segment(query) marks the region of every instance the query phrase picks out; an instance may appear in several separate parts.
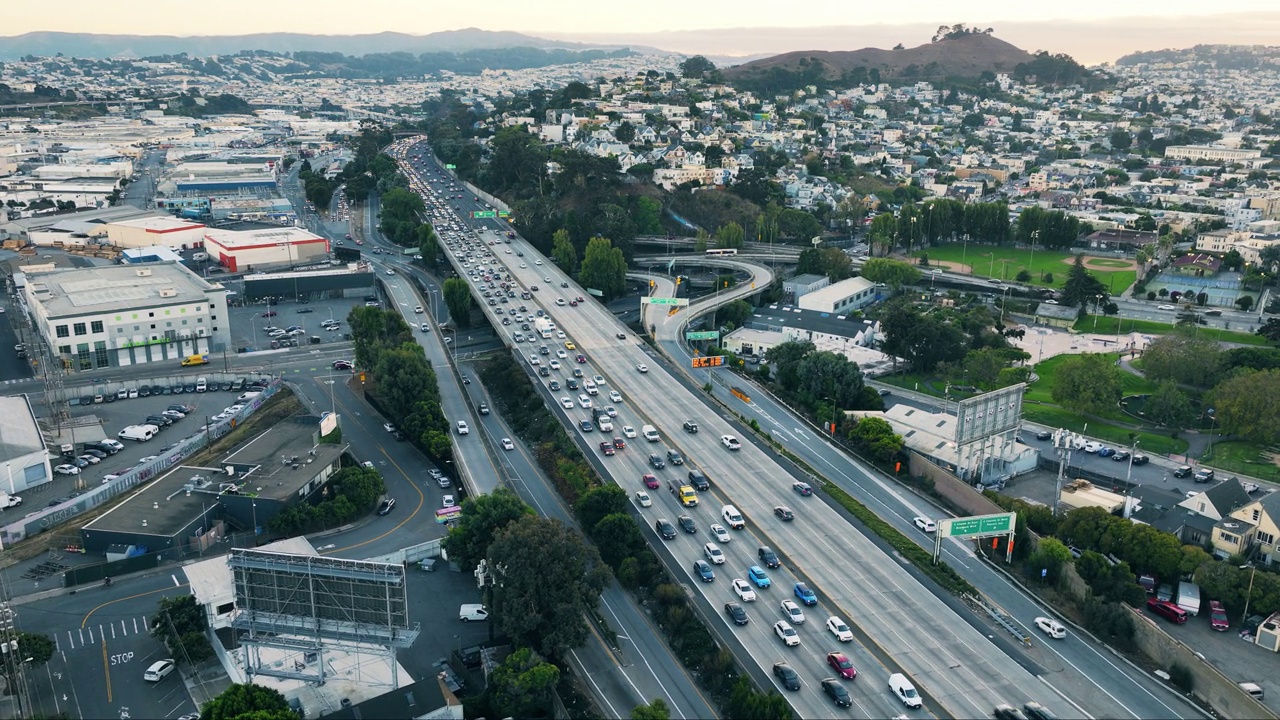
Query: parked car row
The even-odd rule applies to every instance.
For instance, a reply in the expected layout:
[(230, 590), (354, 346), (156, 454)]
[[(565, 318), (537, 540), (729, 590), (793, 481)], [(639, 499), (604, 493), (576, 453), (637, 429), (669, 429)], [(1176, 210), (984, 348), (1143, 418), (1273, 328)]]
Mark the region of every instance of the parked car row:
[(260, 390), (266, 388), (266, 382), (254, 381), (242, 378), (237, 380), (212, 381), (202, 377), (194, 380), (186, 380), (166, 385), (157, 384), (132, 386), (123, 386), (112, 392), (105, 392), (93, 395), (85, 395), (78, 398), (78, 404), (83, 405), (109, 403), (119, 400), (142, 398), (153, 396), (222, 391), (229, 392), (239, 392), (256, 389)]

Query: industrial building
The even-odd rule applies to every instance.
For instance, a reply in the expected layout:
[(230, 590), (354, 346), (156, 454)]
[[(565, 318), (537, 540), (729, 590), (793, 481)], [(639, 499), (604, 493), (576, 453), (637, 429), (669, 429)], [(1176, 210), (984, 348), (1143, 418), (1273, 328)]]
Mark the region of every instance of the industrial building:
[(321, 300), (328, 298), (365, 296), (375, 292), (376, 278), (371, 266), (363, 262), (354, 262), (328, 268), (248, 275), (243, 278), (244, 302), (254, 302), (268, 298), (282, 298), (296, 300)]
[(859, 364), (864, 373), (875, 375), (892, 367), (893, 358), (874, 348), (879, 342), (879, 323), (785, 305), (772, 305), (758, 309), (738, 328), (723, 337), (723, 347), (738, 355), (746, 357), (762, 357), (770, 348), (792, 341), (812, 341), (818, 351), (831, 351)]
[(260, 528), (293, 503), (302, 502), (319, 490), (339, 468), (343, 446), (318, 443), (320, 420), (310, 415), (283, 421), (245, 442), (212, 467), (177, 466), (81, 529), (83, 547), (90, 553), (101, 553), (116, 559), (177, 549), (202, 549), (233, 529)]
[(104, 226), (107, 238), (112, 245), (125, 248), (135, 248), (155, 246), (165, 246), (173, 250), (185, 250), (203, 247), (205, 228), (203, 224), (161, 215), (151, 216), (108, 223)]
[(802, 309), (834, 314), (843, 314), (860, 310), (874, 303), (878, 298), (878, 285), (861, 277), (851, 277), (834, 284), (799, 295), (795, 303)]
[(0, 479), (0, 492), (19, 496), (24, 490), (50, 482), (52, 478), (49, 455), (33, 409), (27, 395), (0, 396), (0, 460), (5, 464), (5, 474)]
[(261, 226), (248, 229), (207, 229), (204, 235), (204, 246), (210, 257), (232, 272), (248, 272), (310, 264), (328, 260), (329, 246), (327, 239), (297, 227)]
[(208, 282), (177, 262), (163, 262), (142, 266), (127, 264), (15, 274), (15, 283), (20, 289), (20, 298), (31, 315), (38, 333), (68, 370), (83, 370), (157, 362), (177, 362), (186, 355), (219, 351), (230, 348), (230, 319), (226, 304), (226, 288)]

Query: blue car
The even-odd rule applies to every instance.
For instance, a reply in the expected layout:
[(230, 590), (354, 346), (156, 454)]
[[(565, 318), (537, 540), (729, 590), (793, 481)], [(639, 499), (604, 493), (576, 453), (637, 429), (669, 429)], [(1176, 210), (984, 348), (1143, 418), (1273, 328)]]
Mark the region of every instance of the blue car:
[(817, 604), (816, 594), (802, 582), (797, 582), (794, 587), (794, 594), (805, 606), (812, 606)]
[(751, 566), (748, 571), (748, 576), (751, 582), (755, 584), (757, 588), (767, 588), (771, 586), (771, 580), (760, 566)]
[(1109, 457), (1115, 454), (1115, 450), (1111, 448), (1107, 447), (1103, 447), (1098, 450), (1097, 455), (1099, 457)]
[(707, 562), (702, 560), (699, 560), (694, 562), (694, 570), (703, 582), (713, 582), (715, 577), (713, 570)]

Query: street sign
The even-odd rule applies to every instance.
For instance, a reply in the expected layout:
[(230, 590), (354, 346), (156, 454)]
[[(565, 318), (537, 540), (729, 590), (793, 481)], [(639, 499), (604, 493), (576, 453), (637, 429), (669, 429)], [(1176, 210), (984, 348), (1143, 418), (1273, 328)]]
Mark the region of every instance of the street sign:
[(456, 165), (454, 164), (446, 164), (445, 166), (447, 170), (448, 169), (453, 170), (451, 169), (456, 169)]
[(695, 340), (717, 340), (719, 337), (719, 331), (688, 331), (686, 334), (686, 340), (694, 341)]
[(503, 210), (499, 210), (497, 214), (499, 218), (509, 218), (510, 214), (509, 211)]
[(724, 356), (703, 356), (692, 358), (692, 368), (718, 367), (723, 364)]
[(998, 514), (939, 520), (938, 534), (944, 537), (966, 537), (1008, 534), (1014, 532), (1015, 516), (1014, 512)]
[(471, 214), (473, 218), (478, 219), (488, 219), (495, 218), (496, 214), (495, 211), (489, 210), (491, 211), (473, 211)]
[(656, 305), (679, 306), (687, 306), (690, 301), (686, 298), (647, 297), (641, 297), (641, 304)]

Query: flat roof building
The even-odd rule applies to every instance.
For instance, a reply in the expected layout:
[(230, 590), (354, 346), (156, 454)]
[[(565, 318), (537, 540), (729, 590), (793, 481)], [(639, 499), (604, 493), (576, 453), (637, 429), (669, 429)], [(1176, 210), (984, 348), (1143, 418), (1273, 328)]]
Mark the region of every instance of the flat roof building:
[(202, 247), (206, 228), (203, 224), (164, 215), (152, 216), (109, 223), (105, 225), (107, 237), (111, 244), (126, 248), (135, 248), (162, 245), (174, 250), (183, 250)]
[(261, 270), (311, 264), (321, 260), (327, 260), (330, 249), (327, 239), (301, 228), (289, 226), (273, 226), (245, 230), (209, 229), (204, 232), (205, 248), (212, 258), (233, 272)]
[(0, 491), (12, 495), (17, 495), (29, 488), (52, 481), (49, 456), (44, 439), (28, 397), (24, 395), (0, 396), (0, 460), (4, 465), (4, 475), (0, 477)]
[(851, 277), (834, 284), (800, 295), (795, 302), (802, 309), (835, 314), (841, 314), (863, 309), (876, 301), (878, 297), (876, 284), (862, 277)]
[(20, 282), (21, 296), (39, 334), (68, 370), (75, 371), (158, 362), (177, 362), (188, 355), (221, 351), (230, 347), (230, 319), (226, 304), (226, 289), (220, 284), (210, 283), (177, 262), (161, 262), (141, 266), (129, 264), (55, 270), (24, 275)]

